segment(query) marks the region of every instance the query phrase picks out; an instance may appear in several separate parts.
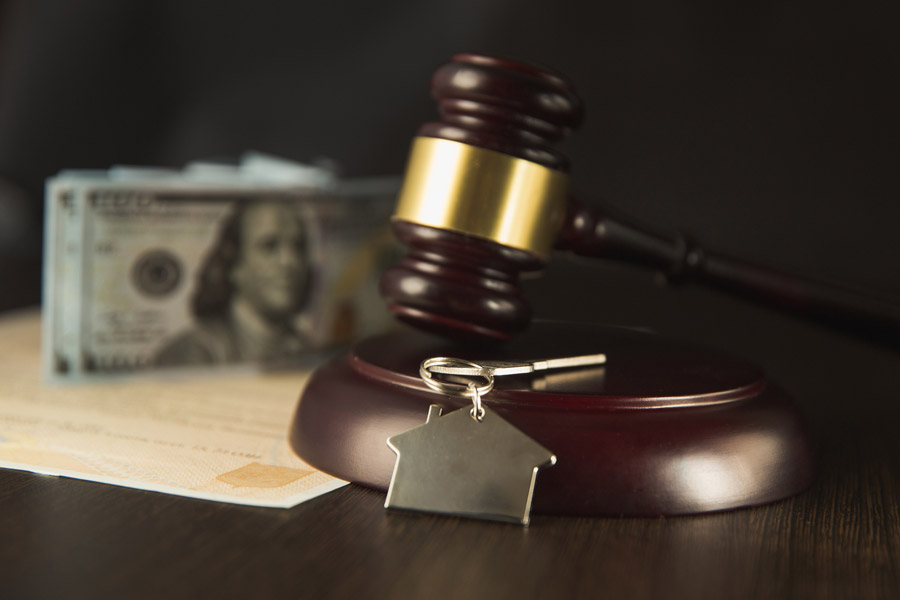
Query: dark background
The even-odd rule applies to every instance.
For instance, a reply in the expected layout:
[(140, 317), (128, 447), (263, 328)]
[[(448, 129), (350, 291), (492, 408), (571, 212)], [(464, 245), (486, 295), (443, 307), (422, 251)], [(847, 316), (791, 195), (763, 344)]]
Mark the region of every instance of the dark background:
[[(599, 200), (662, 229), (685, 231), (714, 249), (788, 270), (900, 298), (896, 224), (900, 216), (898, 162), (900, 44), (897, 2), (826, 4), (818, 2), (526, 2), (507, 0), (304, 2), (240, 2), (79, 0), (0, 0), (0, 249), (4, 273), (0, 306), (37, 302), (39, 247), (43, 180), (64, 168), (105, 168), (116, 163), (179, 166), (192, 159), (235, 158), (248, 148), (303, 161), (325, 156), (337, 161), (346, 175), (400, 173), (411, 138), (420, 124), (436, 115), (427, 88), (431, 71), (459, 51), (489, 52), (542, 62), (567, 74), (579, 88), (588, 108), (587, 122), (566, 147), (573, 161), (574, 190), (591, 202)], [(605, 320), (641, 319), (603, 304), (610, 294), (601, 277), (590, 293)], [(591, 274), (597, 266), (551, 266), (551, 270)]]
[[(572, 77), (588, 105), (588, 120), (569, 145), (575, 190), (659, 227), (684, 230), (722, 252), (900, 298), (898, 223), (900, 5), (896, 1), (825, 4), (818, 2), (587, 2), (487, 0), (294, 3), (88, 0), (0, 0), (0, 309), (38, 301), (42, 180), (64, 168), (102, 168), (121, 163), (177, 166), (198, 158), (234, 158), (249, 148), (299, 160), (331, 157), (350, 175), (400, 173), (415, 129), (436, 114), (426, 89), (431, 71), (459, 51), (495, 52), (549, 64)], [(393, 515), (383, 510), (383, 495), (354, 486), (281, 513), (0, 470), (0, 560), (15, 597), (238, 597), (297, 596), (297, 588), (332, 597), (383, 596), (532, 597), (897, 598), (900, 587), (900, 455), (897, 353), (699, 288), (664, 289), (646, 273), (596, 261), (556, 258), (542, 279), (526, 283), (538, 315), (646, 326), (747, 356), (796, 399), (820, 448), (819, 470), (812, 488), (795, 498), (755, 509), (671, 519), (580, 519), (537, 515), (528, 531), (458, 519)]]

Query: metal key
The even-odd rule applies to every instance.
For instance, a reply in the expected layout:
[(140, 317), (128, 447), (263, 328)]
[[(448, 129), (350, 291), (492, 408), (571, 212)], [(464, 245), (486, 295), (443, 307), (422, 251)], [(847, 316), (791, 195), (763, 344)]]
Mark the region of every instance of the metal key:
[(423, 368), (432, 373), (461, 376), (478, 377), (491, 377), (532, 373), (536, 371), (550, 370), (604, 364), (606, 363), (606, 354), (594, 354), (560, 358), (555, 358), (532, 361), (502, 361), (488, 360), (474, 361), (443, 357), (429, 359), (427, 368), (423, 362)]

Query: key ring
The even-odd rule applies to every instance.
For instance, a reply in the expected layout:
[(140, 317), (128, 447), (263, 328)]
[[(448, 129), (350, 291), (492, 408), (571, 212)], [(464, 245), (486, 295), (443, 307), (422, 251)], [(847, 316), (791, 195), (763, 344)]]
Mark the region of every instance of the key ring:
[[(443, 357), (434, 357), (421, 362), (419, 373), (424, 383), (431, 389), (453, 396), (471, 398), (473, 402), (473, 407), (470, 411), (470, 415), (479, 422), (483, 419), (485, 413), (481, 401), (481, 397), (491, 391), (494, 385), (494, 378), (491, 373), (476, 363), (462, 359)], [(460, 383), (435, 379), (431, 370), (435, 367), (463, 367), (478, 371), (466, 376), (483, 378), (486, 382), (479, 387), (473, 382)]]

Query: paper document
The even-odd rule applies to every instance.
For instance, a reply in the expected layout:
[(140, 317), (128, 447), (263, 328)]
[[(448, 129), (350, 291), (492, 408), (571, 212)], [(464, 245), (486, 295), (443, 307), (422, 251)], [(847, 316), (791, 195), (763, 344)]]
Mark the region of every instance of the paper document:
[(309, 466), (291, 452), (286, 436), (296, 402), (309, 372), (272, 374), (220, 371), (168, 379), (126, 379), (72, 386), (50, 385), (42, 382), (40, 360), (40, 314), (32, 311), (0, 317), (0, 467), (75, 478), (204, 499), (259, 506), (290, 507), (346, 484)]

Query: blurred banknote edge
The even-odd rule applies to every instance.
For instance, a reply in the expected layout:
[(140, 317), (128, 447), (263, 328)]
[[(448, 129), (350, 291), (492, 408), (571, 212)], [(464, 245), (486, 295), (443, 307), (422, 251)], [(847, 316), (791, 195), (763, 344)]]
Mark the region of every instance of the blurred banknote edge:
[(45, 377), (52, 381), (91, 379), (165, 371), (243, 365), (252, 368), (276, 369), (304, 366), (354, 339), (389, 327), (392, 321), (376, 290), (379, 274), (399, 255), (388, 226), (401, 179), (395, 177), (339, 180), (327, 167), (303, 165), (258, 154), (247, 154), (238, 166), (194, 162), (181, 171), (138, 167), (114, 167), (106, 171), (65, 171), (47, 181), (46, 192), (42, 351)]

